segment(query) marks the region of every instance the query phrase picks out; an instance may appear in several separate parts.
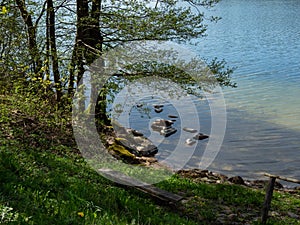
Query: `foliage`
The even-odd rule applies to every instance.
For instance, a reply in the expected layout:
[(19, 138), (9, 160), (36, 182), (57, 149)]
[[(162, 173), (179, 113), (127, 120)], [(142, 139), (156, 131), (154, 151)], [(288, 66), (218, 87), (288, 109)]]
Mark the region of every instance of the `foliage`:
[[(0, 48), (1, 78), (0, 83), (5, 86), (14, 81), (14, 77), (35, 83), (37, 78), (50, 83), (58, 101), (67, 91), (71, 97), (85, 70), (83, 65), (88, 65), (103, 52), (123, 43), (139, 40), (171, 40), (179, 42), (187, 42), (192, 39), (204, 36), (209, 22), (218, 20), (213, 17), (207, 18), (201, 9), (213, 7), (219, 0), (213, 0), (181, 1), (177, 0), (167, 1), (153, 1), (149, 0), (141, 1), (91, 1), (81, 0), (74, 4), (70, 1), (63, 1), (41, 0), (37, 1), (11, 0), (1, 1), (2, 8), (0, 22), (5, 31), (0, 34)], [(214, 71), (220, 83), (231, 86), (230, 75), (232, 71), (223, 69), (225, 64), (214, 61)]]
[(27, 59), (26, 36), (25, 27), (19, 17), (19, 13), (17, 9), (8, 5), (6, 6), (1, 3), (0, 22), (1, 31), (0, 36), (0, 84), (1, 88), (0, 92), (4, 92), (12, 87), (12, 83), (25, 78), (25, 73), (28, 69), (29, 60)]

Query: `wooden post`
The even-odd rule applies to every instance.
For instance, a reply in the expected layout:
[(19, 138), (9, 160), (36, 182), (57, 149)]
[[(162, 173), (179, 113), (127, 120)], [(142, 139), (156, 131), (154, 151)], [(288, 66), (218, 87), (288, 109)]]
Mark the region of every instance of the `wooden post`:
[(271, 176), (273, 177), (270, 177), (268, 185), (266, 191), (265, 199), (262, 211), (262, 215), (261, 220), (262, 224), (266, 224), (267, 218), (268, 218), (268, 214), (271, 204), (272, 197), (275, 184), (276, 176)]
[(268, 174), (270, 173), (265, 173), (264, 175), (270, 178), (266, 191), (265, 199), (263, 207), (261, 221), (262, 219), (262, 224), (266, 224), (269, 209), (270, 209), (273, 192), (275, 184), (275, 180), (278, 179), (283, 180), (289, 182), (300, 184), (300, 180), (294, 178), (290, 178), (276, 175)]

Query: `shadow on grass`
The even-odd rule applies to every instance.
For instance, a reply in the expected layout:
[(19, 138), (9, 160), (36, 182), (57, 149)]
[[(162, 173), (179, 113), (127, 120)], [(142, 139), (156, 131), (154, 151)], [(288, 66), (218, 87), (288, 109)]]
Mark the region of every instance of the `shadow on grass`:
[(13, 224), (105, 224), (155, 224), (173, 221), (173, 224), (188, 223), (187, 220), (160, 207), (140, 193), (133, 190), (128, 191), (119, 187), (113, 186), (111, 182), (103, 178), (93, 170), (89, 169), (81, 159), (77, 157), (64, 157), (58, 156), (50, 152), (41, 151), (34, 149), (23, 149), (18, 146), (2, 146), (0, 152), (0, 206), (13, 208), (7, 216), (1, 219), (5, 222), (9, 222)]

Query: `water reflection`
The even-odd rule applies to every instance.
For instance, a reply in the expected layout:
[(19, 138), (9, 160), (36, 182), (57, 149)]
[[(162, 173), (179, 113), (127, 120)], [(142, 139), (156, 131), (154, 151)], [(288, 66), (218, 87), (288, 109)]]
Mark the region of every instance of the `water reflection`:
[[(291, 177), (300, 178), (300, 95), (300, 5), (298, 0), (278, 1), (242, 0), (227, 0), (221, 2), (211, 14), (221, 16), (222, 20), (217, 24), (212, 24), (208, 30), (208, 37), (201, 41), (197, 48), (199, 55), (206, 58), (225, 58), (229, 65), (237, 68), (234, 74), (234, 81), (238, 83), (238, 88), (234, 89), (226, 88), (224, 92), (227, 105), (227, 125), (225, 138), (221, 150), (210, 169), (228, 174), (239, 175), (250, 178), (257, 178), (263, 171)], [(175, 108), (168, 106), (159, 114), (152, 111), (142, 115), (136, 108), (131, 109), (130, 126), (145, 133), (146, 137), (150, 135), (149, 124), (158, 117), (166, 117), (169, 113), (176, 114)], [(182, 131), (179, 128), (178, 132), (162, 141), (160, 134), (153, 134), (161, 144), (157, 157), (162, 160), (169, 156)], [(206, 101), (197, 101), (200, 118), (200, 130), (205, 133), (210, 134), (211, 125), (210, 111)], [(196, 151), (186, 167), (198, 167), (200, 158), (208, 141), (198, 142)], [(179, 118), (174, 125), (180, 127), (181, 123)], [(152, 99), (145, 99), (146, 103), (153, 104)], [(184, 147), (181, 151), (189, 151)]]

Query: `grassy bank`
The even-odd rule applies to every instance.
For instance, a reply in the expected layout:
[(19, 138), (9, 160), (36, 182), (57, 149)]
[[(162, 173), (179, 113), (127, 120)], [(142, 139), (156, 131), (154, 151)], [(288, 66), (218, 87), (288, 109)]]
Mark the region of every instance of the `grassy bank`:
[[(136, 190), (119, 186), (104, 178), (88, 167), (77, 148), (72, 136), (72, 130), (69, 110), (58, 110), (48, 102), (27, 93), (23, 95), (18, 94), (0, 95), (0, 144), (0, 224), (88, 224), (213, 224), (258, 224), (261, 208), (264, 198), (264, 191), (247, 188), (242, 186), (226, 184), (212, 184), (198, 183), (176, 176), (157, 185), (161, 188), (184, 196), (185, 200), (177, 205), (165, 205)], [(296, 217), (300, 212), (300, 201), (299, 192), (293, 194), (276, 191), (273, 199), (269, 224), (300, 224)]]

